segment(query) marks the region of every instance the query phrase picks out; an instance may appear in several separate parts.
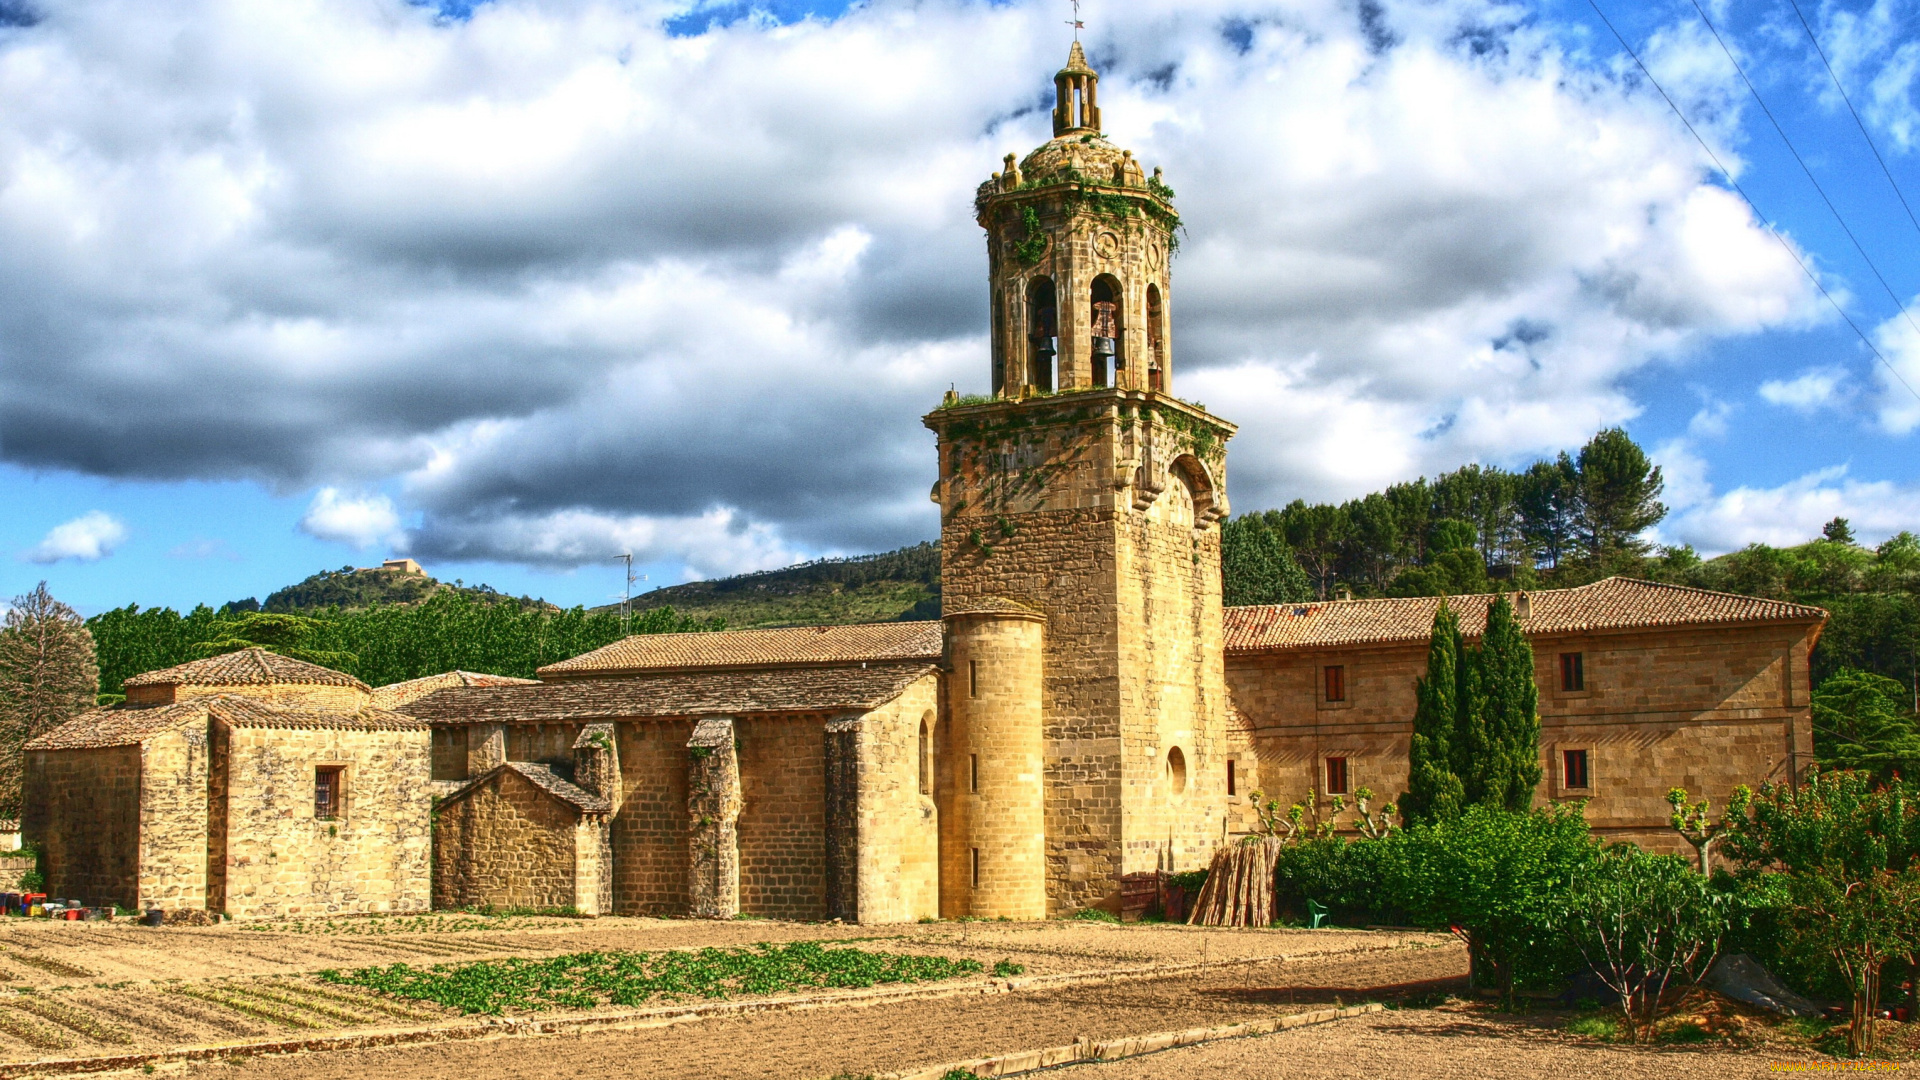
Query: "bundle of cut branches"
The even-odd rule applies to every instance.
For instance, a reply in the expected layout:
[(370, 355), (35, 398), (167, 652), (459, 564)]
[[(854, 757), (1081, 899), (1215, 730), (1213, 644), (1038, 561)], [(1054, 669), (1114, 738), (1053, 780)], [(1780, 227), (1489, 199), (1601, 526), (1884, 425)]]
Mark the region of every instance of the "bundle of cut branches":
[(1280, 838), (1255, 836), (1221, 848), (1215, 854), (1206, 880), (1194, 904), (1188, 921), (1191, 925), (1264, 927), (1271, 924), (1275, 915), (1274, 892), (1274, 872), (1279, 853), (1286, 842)]

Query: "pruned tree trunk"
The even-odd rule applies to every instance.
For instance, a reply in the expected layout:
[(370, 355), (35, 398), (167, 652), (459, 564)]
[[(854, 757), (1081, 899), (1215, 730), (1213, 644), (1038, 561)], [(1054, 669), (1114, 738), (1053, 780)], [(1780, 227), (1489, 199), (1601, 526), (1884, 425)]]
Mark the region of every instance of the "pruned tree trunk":
[(1274, 837), (1265, 837), (1226, 846), (1216, 852), (1201, 892), (1193, 904), (1188, 921), (1191, 925), (1264, 927), (1272, 923), (1275, 915), (1273, 878), (1276, 862), (1284, 841)]

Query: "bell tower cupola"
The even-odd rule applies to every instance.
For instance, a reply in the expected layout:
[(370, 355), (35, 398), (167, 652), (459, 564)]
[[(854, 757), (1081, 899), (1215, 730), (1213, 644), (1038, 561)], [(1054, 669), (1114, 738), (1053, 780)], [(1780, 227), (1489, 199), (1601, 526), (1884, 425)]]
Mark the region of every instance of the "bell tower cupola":
[(1056, 74), (1056, 107), (1053, 114), (1053, 129), (1055, 136), (1100, 131), (1100, 116), (1097, 100), (1098, 75), (1088, 64), (1080, 43), (1076, 40), (1072, 46), (1066, 67)]
[(992, 393), (1014, 400), (1031, 394), (1104, 387), (1172, 393), (1168, 279), (1180, 222), (1158, 168), (1150, 176), (1131, 152), (1112, 143), (1102, 134), (1097, 77), (1078, 41), (1073, 42), (1066, 66), (1055, 75), (1054, 137), (1021, 159), (1007, 155), (1003, 169), (977, 190), (976, 216), (988, 235), (992, 306)]

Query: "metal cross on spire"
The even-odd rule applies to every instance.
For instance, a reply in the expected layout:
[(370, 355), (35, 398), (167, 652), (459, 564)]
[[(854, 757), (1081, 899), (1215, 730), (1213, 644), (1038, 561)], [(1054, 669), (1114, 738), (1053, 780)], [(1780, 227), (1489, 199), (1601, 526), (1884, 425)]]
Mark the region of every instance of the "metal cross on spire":
[(1074, 10), (1074, 18), (1068, 23), (1074, 29), (1074, 41), (1078, 43), (1080, 30), (1085, 28), (1085, 24), (1080, 18), (1080, 7), (1083, 0), (1070, 0)]

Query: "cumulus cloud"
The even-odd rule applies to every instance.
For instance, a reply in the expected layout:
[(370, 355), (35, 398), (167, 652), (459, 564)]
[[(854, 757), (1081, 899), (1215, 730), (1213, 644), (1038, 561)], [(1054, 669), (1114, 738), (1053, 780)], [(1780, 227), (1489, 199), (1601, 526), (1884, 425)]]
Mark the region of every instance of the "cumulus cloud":
[(1842, 398), (1847, 378), (1844, 370), (1832, 367), (1820, 367), (1806, 370), (1791, 380), (1766, 380), (1758, 389), (1758, 395), (1769, 403), (1805, 412), (1810, 412), (1835, 404)]
[(1780, 546), (1799, 544), (1818, 537), (1822, 526), (1835, 517), (1847, 517), (1855, 533), (1863, 542), (1873, 543), (1902, 530), (1911, 530), (1920, 518), (1920, 486), (1852, 479), (1845, 465), (1815, 471), (1775, 488), (1740, 487), (1707, 498), (1675, 515), (1662, 531), (1711, 555), (1758, 543)]
[(317, 493), (299, 523), (300, 530), (318, 539), (347, 543), (363, 550), (378, 544), (399, 545), (405, 540), (400, 528), (400, 517), (391, 499), (383, 494), (351, 495), (332, 487), (324, 487)]
[[(498, 0), (454, 21), (399, 0), (43, 1), (37, 23), (0, 32), (0, 456), (15, 463), (124, 478), (250, 478), (280, 490), (319, 489), (301, 528), (363, 547), (388, 542), (429, 556), (568, 565), (624, 550), (710, 574), (823, 551), (867, 551), (931, 535), (931, 438), (917, 420), (949, 384), (985, 389), (985, 259), (970, 197), (1003, 155), (1044, 141), (1060, 38), (1053, 0), (875, 0), (837, 19), (775, 27), (749, 19), (677, 39), (666, 28), (685, 3)], [(1554, 451), (1637, 412), (1624, 378), (1708, 339), (1812, 318), (1801, 272), (1732, 195), (1708, 182), (1699, 151), (1645, 86), (1566, 51), (1536, 12), (1494, 0), (1186, 0), (1114, 6), (1089, 38), (1111, 134), (1177, 185), (1189, 230), (1172, 293), (1177, 390), (1240, 422), (1232, 492), (1242, 507), (1352, 494), (1425, 470)], [(1651, 53), (1694, 101), (1737, 107), (1699, 43), (1674, 30)]]
[(1920, 332), (1908, 317), (1900, 315), (1886, 320), (1876, 330), (1875, 336), (1881, 353), (1893, 370), (1884, 365), (1876, 365), (1875, 378), (1879, 392), (1877, 398), (1879, 423), (1887, 432), (1897, 435), (1905, 435), (1920, 427)]
[(50, 564), (66, 560), (93, 562), (107, 557), (127, 538), (128, 532), (124, 524), (111, 515), (101, 511), (92, 511), (53, 527), (37, 545), (23, 554), (22, 558), (35, 563)]

